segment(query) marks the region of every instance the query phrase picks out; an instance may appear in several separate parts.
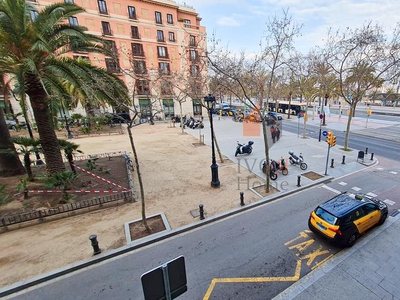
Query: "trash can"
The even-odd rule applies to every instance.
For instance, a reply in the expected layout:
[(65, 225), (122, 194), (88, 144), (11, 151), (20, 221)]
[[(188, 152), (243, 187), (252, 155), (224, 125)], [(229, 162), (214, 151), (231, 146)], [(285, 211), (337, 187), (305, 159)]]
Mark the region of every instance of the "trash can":
[(359, 151), (358, 153), (357, 162), (360, 158), (363, 162), (364, 160), (364, 151)]

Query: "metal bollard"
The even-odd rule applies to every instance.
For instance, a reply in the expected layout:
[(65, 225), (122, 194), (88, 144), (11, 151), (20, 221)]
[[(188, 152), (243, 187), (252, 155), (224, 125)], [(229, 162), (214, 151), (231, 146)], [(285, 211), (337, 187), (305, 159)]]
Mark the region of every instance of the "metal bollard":
[(342, 160), (342, 164), (345, 164), (345, 156), (343, 154)]
[(334, 168), (334, 159), (331, 159), (331, 163), (330, 167), (333, 168)]
[(301, 177), (302, 176), (298, 175), (297, 180), (297, 187), (298, 187), (302, 186), (300, 184)]
[(91, 239), (91, 244), (93, 248), (94, 253), (92, 254), (95, 255), (99, 254), (101, 253), (101, 249), (99, 247), (97, 239), (97, 235), (94, 234), (89, 237), (90, 241)]
[(372, 161), (374, 157), (374, 153), (371, 153), (371, 159)]
[(244, 192), (240, 192), (240, 205), (243, 206), (245, 205), (244, 200)]
[(204, 214), (204, 210), (203, 206), (204, 208), (203, 204), (200, 204), (199, 206), (200, 220), (206, 219), (205, 218)]
[(366, 148), (365, 153), (366, 154), (368, 154), (368, 148)]

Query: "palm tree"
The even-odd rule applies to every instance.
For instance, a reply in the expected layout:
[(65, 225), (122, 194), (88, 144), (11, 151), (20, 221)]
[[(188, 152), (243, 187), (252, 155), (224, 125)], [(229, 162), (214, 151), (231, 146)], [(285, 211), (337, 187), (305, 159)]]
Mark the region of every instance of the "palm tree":
[[(48, 175), (56, 174), (65, 170), (57, 138), (54, 129), (49, 107), (49, 99), (58, 97), (60, 101), (71, 98), (68, 93), (70, 86), (80, 87), (82, 95), (88, 95), (111, 102), (115, 99), (123, 100), (128, 98), (127, 88), (121, 80), (104, 69), (93, 66), (88, 62), (69, 58), (66, 54), (79, 51), (109, 54), (110, 50), (107, 43), (99, 37), (85, 33), (86, 28), (68, 24), (68, 18), (85, 11), (80, 7), (67, 3), (59, 3), (47, 6), (40, 12), (32, 13), (36, 9), (24, 0), (0, 0), (0, 69), (6, 74), (11, 75), (14, 81), (23, 86), (26, 93), (29, 97), (43, 149)], [(107, 91), (93, 88), (96, 82), (101, 79), (108, 82)]]
[(31, 167), (32, 162), (31, 157), (30, 159), (31, 154), (36, 153), (40, 151), (40, 145), (41, 143), (39, 139), (36, 139), (24, 137), (17, 137), (12, 139), (14, 143), (20, 146), (17, 150), (19, 154), (22, 154), (24, 159), (24, 164), (28, 177), (29, 181), (33, 181), (34, 178), (33, 173)]
[(73, 157), (74, 153), (83, 153), (82, 151), (78, 149), (79, 147), (80, 146), (76, 144), (65, 140), (59, 139), (60, 148), (63, 150), (70, 166), (71, 170), (74, 174), (76, 174), (75, 165), (74, 167)]

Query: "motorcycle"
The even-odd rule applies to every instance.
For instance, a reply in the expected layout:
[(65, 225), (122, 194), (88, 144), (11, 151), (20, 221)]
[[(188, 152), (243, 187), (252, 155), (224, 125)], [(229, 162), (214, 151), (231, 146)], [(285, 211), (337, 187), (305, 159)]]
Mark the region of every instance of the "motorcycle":
[[(280, 163), (272, 159), (271, 158), (270, 169), (270, 177), (272, 180), (276, 180), (277, 178), (277, 172), (280, 171), (281, 171), (282, 175), (286, 176), (288, 174), (288, 170), (286, 167), (284, 158), (281, 158), (281, 159)], [(262, 170), (265, 175), (267, 170), (266, 166), (266, 162), (264, 161), (262, 166)]]
[(191, 128), (194, 129), (203, 129), (204, 127), (204, 125), (202, 121), (200, 120), (196, 120)]
[(295, 155), (293, 151), (289, 151), (289, 161), (292, 165), (296, 165), (300, 167), (302, 171), (303, 170), (306, 170), (308, 166), (307, 165), (304, 161), (304, 159), (301, 153), (300, 154), (299, 156)]
[(237, 142), (237, 146), (235, 154), (235, 158), (238, 154), (246, 154), (248, 155), (252, 153), (252, 146), (254, 143), (253, 141), (249, 141), (247, 145), (239, 144), (241, 143)]

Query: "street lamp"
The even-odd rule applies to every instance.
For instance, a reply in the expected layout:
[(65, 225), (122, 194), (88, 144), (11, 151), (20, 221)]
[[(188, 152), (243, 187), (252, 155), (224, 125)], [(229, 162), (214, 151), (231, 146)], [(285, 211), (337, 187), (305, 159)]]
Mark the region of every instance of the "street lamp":
[(61, 106), (62, 110), (62, 115), (63, 115), (66, 126), (67, 134), (67, 138), (72, 140), (73, 136), (70, 130), (68, 119), (66, 115), (66, 113), (63, 105)]
[[(325, 93), (325, 104), (324, 102), (325, 108), (328, 106), (327, 100), (328, 101), (329, 96), (328, 93)], [(323, 124), (321, 125), (326, 126), (326, 118), (325, 109), (323, 111)]]
[(216, 100), (215, 101), (215, 97), (210, 94), (209, 95), (204, 97), (204, 101), (207, 105), (207, 107), (210, 123), (211, 131), (211, 135), (212, 155), (212, 160), (211, 171), (212, 177), (211, 186), (214, 187), (218, 187), (220, 186), (220, 182), (218, 176), (218, 166), (216, 162), (215, 152), (214, 143), (214, 137), (213, 120), (212, 116), (211, 109)]

